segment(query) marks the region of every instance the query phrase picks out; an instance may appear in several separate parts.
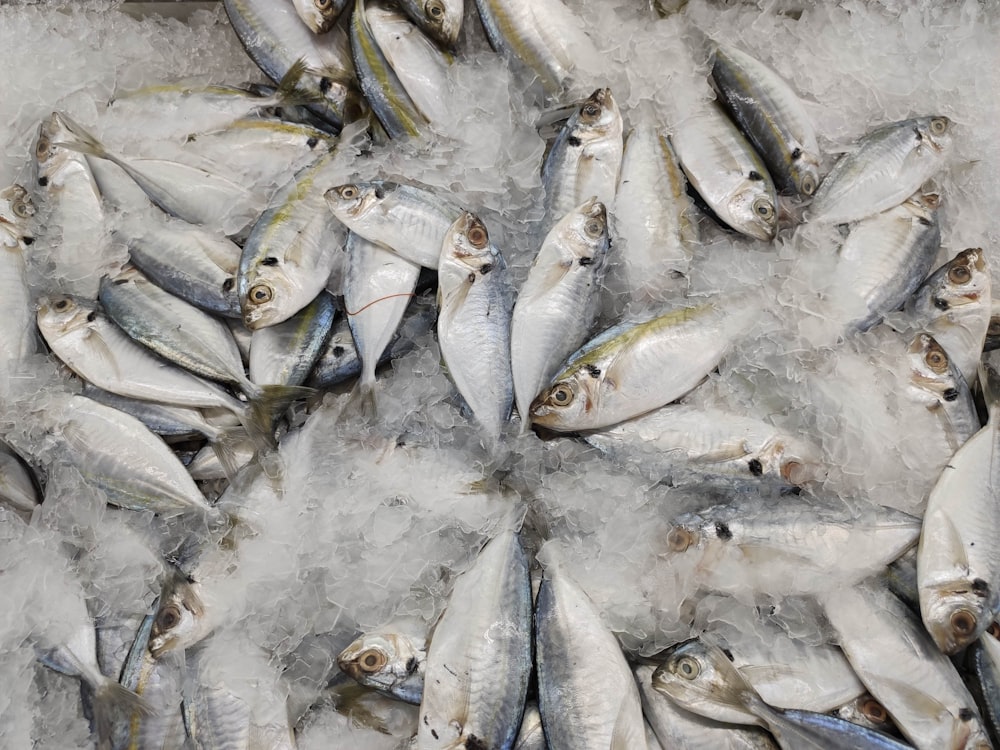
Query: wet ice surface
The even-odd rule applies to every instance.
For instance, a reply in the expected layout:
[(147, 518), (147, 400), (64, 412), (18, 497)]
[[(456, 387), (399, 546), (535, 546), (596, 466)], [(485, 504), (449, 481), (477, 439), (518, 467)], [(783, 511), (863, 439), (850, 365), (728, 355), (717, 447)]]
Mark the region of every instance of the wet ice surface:
[[(451, 582), (513, 513), (526, 512), (526, 546), (563, 565), (593, 598), (627, 650), (650, 655), (702, 629), (766, 632), (745, 602), (689, 591), (690, 571), (670, 560), (665, 539), (674, 515), (724, 501), (719, 495), (662, 487), (640, 467), (622, 468), (605, 461), (595, 449), (568, 438), (540, 439), (509, 424), (499, 449), (487, 450), (442, 367), (434, 335), (424, 335), (413, 350), (379, 373), (377, 422), (362, 419), (346, 395), (332, 395), (286, 438), (264, 475), (246, 475), (221, 501), (240, 518), (234, 543), (199, 554), (181, 543), (198, 524), (113, 509), (59, 459), (54, 392), (79, 388), (51, 359), (37, 354), (22, 372), (4, 380), (0, 433), (33, 462), (47, 467), (47, 498), (26, 530), (18, 518), (0, 508), (0, 585), (6, 605), (0, 620), (0, 704), (4, 740), (13, 747), (80, 748), (91, 746), (77, 682), (34, 664), (33, 644), (62, 637), (85, 601), (91, 618), (110, 624), (145, 612), (156, 594), (165, 556), (192, 567), (215, 604), (222, 635), (246, 639), (273, 656), (273, 669), (299, 662), (304, 639), (325, 634), (342, 648), (359, 632), (402, 615), (434, 622), (446, 603)], [(610, 84), (625, 116), (652, 97), (668, 127), (708, 101), (706, 58), (693, 29), (743, 49), (775, 69), (803, 99), (817, 129), (827, 171), (838, 153), (875, 126), (914, 116), (943, 113), (953, 122), (954, 151), (933, 186), (942, 196), (942, 246), (935, 267), (966, 247), (983, 247), (998, 267), (995, 197), (1000, 194), (999, 69), (995, 46), (1000, 18), (977, 3), (823, 3), (800, 12), (789, 1), (747, 6), (691, 1), (680, 16), (653, 21), (638, 2), (569, 2), (579, 12), (603, 55), (579, 61), (572, 97)], [(906, 347), (884, 328), (845, 341), (823, 317), (820, 296), (840, 236), (834, 228), (783, 229), (771, 246), (724, 232), (706, 222), (691, 266), (690, 293), (701, 298), (763, 285), (770, 309), (688, 402), (752, 415), (808, 437), (822, 449), (829, 469), (821, 495), (918, 512), (947, 454), (933, 433), (936, 425), (899, 390), (899, 360)], [(102, 107), (115, 92), (166, 80), (237, 83), (261, 78), (219, 12), (196, 13), (189, 23), (127, 17), (111, 2), (9, 4), (0, 8), (0, 38), (6, 51), (0, 186), (32, 180), (30, 161), (37, 123), (55, 109), (64, 109), (85, 126), (111, 131)], [(343, 147), (337, 157), (344, 181), (383, 178), (423, 183), (480, 213), (520, 285), (539, 243), (542, 196), (539, 172), (544, 146), (532, 123), (551, 104), (490, 51), (469, 3), (465, 49), (449, 75), (454, 119), (423, 138), (358, 155), (365, 143)], [(391, 748), (412, 729), (405, 711), (383, 718), (379, 706), (355, 708), (347, 720), (306, 679), (280, 688), (317, 707), (303, 722), (299, 747)], [(808, 644), (824, 641), (807, 604), (773, 591), (758, 596), (779, 626)], [(28, 272), (34, 293), (61, 289), (66, 281), (47, 271), (44, 227)], [(125, 154), (171, 134), (169, 126), (153, 117), (119, 142)], [(605, 295), (603, 324), (610, 325), (628, 302)], [(795, 500), (740, 493), (738, 501), (752, 505)], [(108, 243), (109, 262), (123, 259), (123, 249)], [(395, 738), (365, 727), (381, 722)]]

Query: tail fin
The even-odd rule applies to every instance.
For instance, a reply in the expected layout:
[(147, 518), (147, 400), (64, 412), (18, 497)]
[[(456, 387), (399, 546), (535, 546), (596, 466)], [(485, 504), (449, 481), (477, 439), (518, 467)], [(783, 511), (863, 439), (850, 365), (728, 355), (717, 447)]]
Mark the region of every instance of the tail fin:
[(104, 159), (111, 157), (101, 142), (88, 131), (63, 112), (57, 112), (58, 118), (69, 133), (73, 136), (72, 140), (57, 142), (53, 145)]
[(115, 718), (130, 720), (134, 715), (145, 716), (155, 715), (156, 711), (145, 699), (108, 677), (104, 677), (100, 684), (94, 685), (94, 723), (99, 747), (110, 746)]
[(350, 398), (351, 405), (356, 407), (361, 415), (367, 420), (372, 421), (376, 418), (378, 413), (377, 406), (377, 401), (375, 393), (375, 381), (373, 377), (369, 382), (362, 375), (352, 392)]
[(245, 447), (249, 439), (249, 432), (244, 426), (238, 426), (221, 430), (210, 440), (212, 449), (222, 467), (227, 479), (232, 482), (238, 472), (253, 456), (248, 456), (244, 458), (240, 456), (240, 449)]
[(310, 398), (315, 393), (314, 389), (301, 386), (266, 385), (258, 387), (252, 395), (248, 408), (240, 420), (254, 444), (263, 452), (275, 448), (274, 426), (277, 419), (294, 400)]
[(304, 58), (298, 58), (281, 79), (276, 90), (269, 99), (269, 106), (285, 106), (316, 103), (323, 101), (323, 97), (320, 93), (299, 88), (303, 77), (309, 70)]

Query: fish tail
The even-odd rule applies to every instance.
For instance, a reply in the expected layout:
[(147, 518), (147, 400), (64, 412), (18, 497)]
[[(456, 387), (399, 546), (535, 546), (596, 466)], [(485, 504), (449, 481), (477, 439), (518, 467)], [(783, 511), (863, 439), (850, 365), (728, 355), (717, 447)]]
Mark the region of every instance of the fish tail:
[(317, 103), (324, 99), (318, 91), (310, 91), (300, 87), (303, 77), (309, 70), (304, 58), (298, 58), (281, 79), (274, 94), (270, 98), (274, 106), (283, 106)]
[(116, 720), (126, 720), (134, 715), (145, 716), (155, 715), (156, 711), (147, 700), (108, 677), (104, 677), (98, 684), (94, 685), (94, 723), (99, 747), (110, 747), (113, 727)]
[(351, 394), (350, 399), (350, 403), (356, 406), (361, 415), (367, 419), (372, 420), (376, 418), (378, 413), (374, 379), (367, 380), (363, 377), (358, 382)]
[(60, 111), (59, 117), (73, 137), (72, 140), (59, 142), (52, 144), (57, 146), (104, 159), (112, 159), (102, 143), (94, 136), (66, 114)]
[(314, 389), (300, 386), (272, 385), (259, 386), (251, 397), (250, 404), (242, 419), (243, 425), (254, 444), (263, 451), (275, 448), (274, 426), (278, 417), (295, 400), (309, 398), (315, 393)]
[(210, 440), (212, 449), (218, 459), (227, 478), (231, 483), (241, 466), (237, 455), (237, 451), (248, 437), (248, 430), (242, 425), (221, 430)]

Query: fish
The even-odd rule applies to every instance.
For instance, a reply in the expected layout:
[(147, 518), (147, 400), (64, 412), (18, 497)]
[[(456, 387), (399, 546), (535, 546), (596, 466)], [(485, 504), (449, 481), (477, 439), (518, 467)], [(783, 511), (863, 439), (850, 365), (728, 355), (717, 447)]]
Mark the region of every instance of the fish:
[(740, 233), (765, 242), (773, 240), (777, 233), (778, 219), (776, 190), (765, 164), (717, 105), (711, 105), (675, 124), (670, 139), (675, 153), (690, 184), (723, 223)]
[(539, 705), (544, 732), (550, 750), (603, 750), (607, 748), (642, 750), (647, 748), (640, 698), (632, 673), (615, 637), (602, 621), (599, 609), (575, 581), (557, 565), (547, 566), (538, 592), (535, 616), (535, 642)]
[(962, 251), (928, 277), (906, 302), (903, 320), (907, 326), (921, 329), (932, 335), (956, 364), (970, 385), (975, 382), (980, 358), (984, 348), (992, 314), (991, 277), (985, 253), (981, 248), (970, 248)]
[(921, 616), (936, 645), (946, 654), (955, 654), (981, 636), (1000, 612), (1000, 566), (995, 529), (1000, 527), (1000, 511), (992, 488), (1000, 485), (1000, 460), (997, 456), (1000, 445), (1000, 377), (990, 365), (983, 363), (980, 378), (990, 415), (988, 423), (964, 443), (945, 466), (929, 495), (918, 549), (917, 568)]
[(610, 88), (602, 88), (595, 91), (576, 109), (564, 126), (548, 154), (542, 167), (542, 179), (545, 190), (546, 227), (550, 227), (593, 196), (605, 205), (613, 205), (623, 157), (623, 126), (621, 114)]
[(444, 49), (452, 49), (456, 47), (461, 32), (464, 13), (464, 0), (400, 0), (400, 6), (425, 35), (431, 38)]
[(291, 318), (279, 324), (254, 331), (251, 340), (249, 364), (249, 379), (259, 385), (302, 386), (306, 380), (315, 363), (322, 354), (331, 335), (336, 314), (336, 305), (331, 295), (324, 291), (310, 304)]
[(462, 210), (446, 199), (425, 188), (386, 181), (338, 185), (325, 193), (325, 198), (332, 214), (353, 232), (369, 241), (390, 249), (405, 259), (426, 268), (437, 270), (443, 242), (449, 229), (462, 214)]
[(822, 713), (774, 708), (762, 699), (735, 667), (721, 648), (696, 640), (683, 643), (672, 649), (660, 667), (653, 673), (652, 682), (654, 688), (671, 698), (683, 708), (722, 721), (740, 724), (756, 724), (767, 728), (781, 747), (787, 750), (905, 750), (909, 746), (879, 732)]
[(917, 400), (925, 405), (928, 410), (939, 415), (942, 423), (943, 433), (953, 453), (981, 428), (971, 392), (963, 375), (938, 342), (930, 334), (920, 333), (915, 336), (908, 350), (911, 390)]
[(348, 236), (346, 269), (344, 283), (344, 303), (349, 324), (362, 366), (358, 389), (359, 398), (375, 413), (375, 369), (383, 353), (396, 333), (415, 290), (421, 267), (399, 256), (394, 253), (351, 232)]
[(9, 370), (16, 367), (37, 349), (31, 320), (32, 308), (26, 276), (26, 253), (35, 240), (29, 224), (37, 211), (27, 190), (17, 183), (0, 191), (0, 299), (4, 300), (0, 311), (5, 321), (4, 331), (0, 337), (0, 367)]
[(712, 61), (711, 81), (719, 96), (719, 101), (740, 128), (764, 162), (778, 189), (783, 193), (809, 197), (815, 192), (820, 182), (819, 173), (821, 157), (814, 127), (804, 107), (789, 85), (772, 69), (737, 48), (719, 46), (715, 49)]
[(157, 660), (170, 651), (179, 651), (195, 644), (207, 637), (214, 629), (216, 624), (211, 607), (207, 607), (203, 599), (203, 586), (174, 567), (166, 574), (161, 590), (159, 603), (151, 630), (148, 645), (150, 654)]
[(498, 248), (490, 242), (488, 231), (482, 221), (466, 211), (454, 222), (444, 239), (440, 255), (437, 332), (441, 355), (450, 377), (489, 440), (497, 440), (513, 406), (514, 397), (510, 341), (512, 298), (504, 259)]
[(598, 313), (598, 304), (610, 243), (606, 208), (595, 198), (591, 198), (561, 219), (545, 238), (518, 294), (513, 310), (511, 324), (511, 364), (516, 402), (524, 433), (531, 422), (530, 406), (537, 395), (550, 381), (566, 358), (583, 343)]
[(487, 543), (471, 567), (456, 579), (447, 607), (435, 627), (428, 651), (415, 747), (419, 750), (434, 748), (483, 747), (510, 750), (520, 727), (532, 665), (531, 652), (532, 622), (528, 561), (516, 531), (501, 532)]
[(325, 34), (333, 28), (341, 14), (348, 4), (348, 0), (293, 0), (296, 11), (301, 19), (310, 29), (314, 34)]
[(816, 191), (806, 217), (809, 221), (827, 224), (841, 224), (860, 220), (894, 207), (918, 190), (923, 183), (943, 168), (949, 156), (952, 139), (949, 118), (942, 116), (929, 116), (894, 122), (880, 127), (862, 137), (854, 150), (841, 157)]
[(425, 623), (404, 620), (392, 622), (363, 634), (339, 654), (337, 662), (340, 669), (360, 684), (407, 703), (420, 705), (423, 695), (427, 653), (427, 628)]
[(530, 411), (532, 423), (557, 431), (594, 430), (631, 419), (674, 401), (693, 389), (717, 366), (737, 336), (747, 328), (752, 318), (751, 306), (742, 298), (738, 300), (718, 300), (691, 307), (685, 307), (638, 322), (629, 321), (612, 327), (591, 340), (570, 357), (547, 387), (533, 402)]

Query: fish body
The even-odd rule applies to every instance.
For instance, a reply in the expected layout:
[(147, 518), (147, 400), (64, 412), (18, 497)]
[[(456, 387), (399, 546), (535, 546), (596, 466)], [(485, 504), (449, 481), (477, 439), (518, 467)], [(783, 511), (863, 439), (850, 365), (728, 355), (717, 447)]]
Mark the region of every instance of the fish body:
[(251, 340), (249, 367), (250, 380), (260, 385), (300, 386), (305, 382), (316, 361), (322, 353), (329, 339), (336, 314), (336, 308), (333, 298), (327, 292), (321, 292), (315, 300), (289, 319), (279, 324), (254, 331)]
[(26, 189), (16, 184), (0, 191), (0, 299), (2, 303), (0, 310), (5, 323), (3, 332), (0, 336), (0, 367), (7, 369), (15, 367), (36, 349), (31, 320), (32, 311), (25, 271), (25, 256), (27, 249), (34, 241), (29, 224), (37, 211)]
[(437, 328), (439, 344), (449, 375), (487, 436), (493, 440), (498, 438), (503, 424), (510, 414), (514, 398), (510, 359), (510, 332), (512, 297), (506, 274), (506, 264), (498, 248), (491, 244), (484, 224), (467, 211), (450, 228), (442, 246), (439, 270), (439, 314)]
[(37, 480), (32, 472), (12, 448), (0, 440), (0, 503), (26, 514), (30, 514), (42, 501)]
[(778, 189), (785, 193), (811, 196), (819, 185), (820, 152), (814, 128), (802, 104), (790, 87), (777, 73), (751, 56), (735, 48), (719, 47), (715, 51), (711, 76), (713, 84), (720, 95), (720, 101), (742, 130), (763, 160)]
[(530, 405), (537, 395), (550, 381), (566, 358), (583, 343), (597, 315), (600, 290), (610, 245), (605, 205), (592, 198), (559, 221), (544, 241), (515, 302), (511, 324), (511, 363), (517, 407), (525, 430), (530, 423)]
[(774, 240), (777, 230), (777, 199), (775, 187), (764, 163), (751, 146), (717, 106), (710, 106), (703, 111), (676, 124), (671, 139), (672, 146), (691, 185), (725, 224), (737, 231), (762, 241)]
[(916, 118), (888, 124), (869, 133), (860, 139), (855, 150), (841, 157), (816, 192), (808, 213), (809, 221), (835, 224), (856, 221), (889, 209), (901, 203), (944, 166), (951, 145), (950, 122), (945, 116)]

